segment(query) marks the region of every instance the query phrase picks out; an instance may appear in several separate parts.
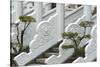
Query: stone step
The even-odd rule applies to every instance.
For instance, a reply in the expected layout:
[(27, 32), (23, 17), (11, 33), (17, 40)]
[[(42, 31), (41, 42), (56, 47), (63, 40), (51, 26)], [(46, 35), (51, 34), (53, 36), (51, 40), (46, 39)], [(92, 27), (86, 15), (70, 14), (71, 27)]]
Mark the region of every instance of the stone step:
[(76, 57), (71, 57), (67, 59), (64, 63), (71, 63), (76, 59), (78, 58)]
[[(46, 59), (52, 55), (58, 55), (59, 49), (59, 43), (63, 42), (61, 41), (59, 42), (54, 46), (49, 49), (45, 52), (43, 53), (30, 63), (29, 65), (45, 65), (45, 62), (44, 64), (45, 60)], [(34, 61), (34, 62), (33, 63), (33, 61)]]
[(47, 52), (49, 53), (45, 53), (44, 56), (46, 58), (50, 57), (52, 55), (58, 55), (58, 53), (54, 52)]
[(31, 64), (29, 65), (27, 66), (34, 66), (45, 65), (43, 64)]
[(44, 64), (44, 63), (47, 58), (37, 58), (35, 61), (35, 63), (40, 64)]
[(59, 52), (59, 48), (53, 48), (49, 51), (56, 52), (58, 53)]

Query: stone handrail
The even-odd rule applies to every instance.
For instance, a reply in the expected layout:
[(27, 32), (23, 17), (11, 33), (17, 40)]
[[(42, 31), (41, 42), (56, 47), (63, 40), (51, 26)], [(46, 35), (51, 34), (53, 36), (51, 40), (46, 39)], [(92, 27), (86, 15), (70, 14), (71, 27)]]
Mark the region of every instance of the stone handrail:
[[(31, 60), (38, 56), (39, 54), (38, 55), (33, 55), (33, 53), (32, 54), (30, 54), (30, 57), (31, 55), (33, 56), (31, 59), (30, 58), (28, 60), (22, 63), (23, 62), (18, 60), (18, 63), (20, 65), (20, 62), (23, 65), (30, 61)], [(25, 56), (26, 57), (29, 53), (27, 54), (27, 53), (25, 53), (24, 54), (22, 53), (15, 57), (15, 60), (17, 61), (18, 58), (20, 58), (21, 57), (22, 58), (22, 56)], [(32, 49), (35, 48), (36, 45), (34, 44), (35, 46), (34, 47), (30, 47)], [(55, 42), (53, 42), (54, 44), (50, 44), (51, 46), (54, 45), (56, 41)], [(58, 23), (56, 22), (56, 19), (53, 22)], [(39, 27), (39, 24), (42, 24), (42, 22), (38, 24)], [(37, 36), (33, 36), (37, 38)], [(41, 50), (38, 48), (37, 50)], [(55, 16), (56, 18), (58, 18)], [(40, 30), (40, 32), (42, 31)], [(50, 48), (50, 46), (48, 46)], [(57, 26), (54, 26), (57, 27)], [(54, 36), (55, 37), (56, 35)], [(55, 39), (55, 38), (52, 38)], [(30, 14), (31, 15), (31, 14)], [(51, 17), (52, 17), (52, 16)], [(54, 24), (53, 24), (54, 25)], [(55, 32), (56, 33), (56, 32)], [(53, 34), (54, 35), (54, 34)], [(47, 43), (46, 43), (47, 44)], [(38, 46), (38, 45), (37, 45)], [(36, 50), (36, 49), (35, 49)], [(45, 49), (46, 50), (46, 49)], [(41, 52), (42, 53), (42, 52)], [(25, 55), (24, 55), (25, 54)], [(16, 59), (17, 58), (17, 59)]]
[(35, 11), (34, 8), (34, 7), (29, 10), (30, 11), (24, 12), (24, 15), (27, 15), (33, 13)]
[[(36, 27), (38, 23), (36, 23), (32, 22), (26, 30), (24, 37), (24, 42), (22, 43), (26, 45), (23, 46), (27, 46), (29, 44), (30, 40), (34, 39), (33, 38), (32, 35), (33, 37), (36, 33)], [(19, 29), (21, 33), (21, 29), (23, 28), (23, 23), (21, 23), (20, 22), (20, 20), (16, 20), (18, 21), (11, 23), (11, 25), (17, 25), (15, 24), (19, 23), (21, 24), (19, 24)], [(35, 12), (32, 14), (27, 15), (29, 16), (33, 16), (33, 17), (37, 14)], [(13, 32), (12, 30), (12, 33), (17, 33), (17, 29), (16, 31)], [(12, 35), (11, 37), (13, 38), (14, 37), (17, 35)], [(16, 43), (16, 40), (12, 41), (14, 42), (15, 41)], [(29, 34), (30, 34), (30, 35), (29, 36)], [(13, 40), (14, 39), (12, 39), (12, 40)]]
[(97, 15), (96, 14), (92, 16), (91, 20), (94, 22), (95, 22), (96, 25), (97, 19), (96, 21)]
[(68, 15), (64, 17), (67, 18), (71, 15), (77, 12), (77, 11), (81, 11), (79, 10), (83, 9), (83, 6), (80, 6), (80, 7), (76, 9)]
[(36, 32), (37, 30), (37, 34), (33, 37), (35, 38), (30, 42), (29, 47), (30, 45), (30, 52), (28, 53), (23, 52), (14, 58), (14, 59), (18, 65), (24, 65), (28, 63), (29, 61), (33, 60), (38, 56), (51, 47), (56, 43), (58, 42), (58, 33), (56, 33), (58, 28), (57, 22), (54, 22), (57, 20), (56, 16), (58, 15), (54, 14), (56, 15), (51, 16), (48, 21), (42, 21), (42, 22), (38, 24), (37, 28)]
[[(74, 48), (68, 49), (62, 49), (62, 45), (66, 44), (70, 45), (67, 43), (72, 43), (68, 40), (64, 39), (62, 43), (60, 44), (59, 49), (59, 55), (58, 56), (54, 55), (51, 56), (47, 59), (45, 61), (46, 64), (57, 64), (62, 63), (67, 60), (70, 56), (72, 56), (74, 52)], [(71, 24), (67, 26), (66, 31), (70, 31), (73, 24), (72, 22)], [(78, 19), (75, 23), (76, 24), (81, 21), (84, 17), (83, 15), (82, 17)], [(80, 29), (79, 26), (78, 28)], [(80, 32), (82, 31), (77, 31)], [(81, 27), (81, 29), (82, 29), (82, 28)], [(76, 30), (75, 29), (75, 31), (76, 31)]]
[[(56, 13), (56, 8), (50, 10), (44, 14), (43, 14), (43, 19), (45, 19), (48, 20), (49, 17)], [(65, 19), (67, 18), (68, 19), (68, 17), (72, 16), (74, 14), (76, 15), (75, 13), (77, 12), (78, 13), (78, 11), (80, 11), (81, 9), (83, 9), (83, 6), (80, 7), (78, 9), (76, 9), (70, 13), (72, 13), (66, 14)], [(36, 12), (34, 11), (34, 7), (31, 10), (26, 13), (24, 15), (34, 16), (33, 15), (35, 16), (34, 13)], [(49, 16), (48, 19), (47, 16)], [(51, 15), (49, 16), (49, 15)], [(47, 19), (46, 18), (47, 18)]]
[[(62, 63), (68, 59), (68, 58), (72, 56), (74, 52), (74, 48), (69, 49), (65, 50), (67, 49), (62, 49), (61, 46), (66, 43), (66, 40), (62, 40), (64, 41), (60, 44), (59, 51), (59, 55), (58, 56), (54, 55), (51, 56), (45, 60), (45, 63), (48, 64), (58, 64)], [(67, 40), (67, 42), (68, 42), (68, 41)]]
[[(68, 44), (69, 41), (65, 41), (65, 39), (62, 44), (60, 44), (60, 46), (59, 46), (59, 55), (57, 56), (55, 55), (50, 56), (49, 58), (45, 60), (45, 62), (46, 64), (57, 64), (58, 63), (59, 64), (59, 63), (62, 63), (67, 60), (70, 56), (72, 56), (73, 53), (73, 49), (72, 48), (70, 50), (66, 50), (61, 48), (63, 44), (65, 44), (65, 43)], [(84, 15), (76, 21), (75, 23), (72, 23), (68, 25), (65, 29), (65, 30), (67, 32), (67, 31), (73, 31), (74, 33), (76, 31), (80, 33), (81, 33), (82, 35), (84, 34), (82, 34), (84, 31), (82, 31), (82, 28), (78, 24), (80, 23), (80, 21), (84, 20), (85, 19), (85, 15)], [(82, 46), (85, 45), (85, 43), (87, 43), (87, 42), (89, 39), (84, 39), (83, 42), (79, 45)], [(96, 15), (92, 16), (92, 19), (96, 19)], [(79, 59), (80, 62), (82, 58), (78, 58), (77, 60)], [(72, 29), (74, 26), (76, 29)], [(94, 52), (95, 53), (95, 51)], [(79, 30), (80, 29), (80, 30)], [(66, 42), (67, 42), (67, 43)], [(95, 46), (94, 46), (95, 47)], [(88, 47), (89, 48), (89, 47)], [(67, 52), (68, 51), (68, 52)], [(95, 55), (95, 54), (94, 54)], [(76, 62), (76, 61), (75, 62)]]
[[(36, 27), (38, 25), (38, 23), (31, 23), (30, 26), (27, 29), (24, 37), (24, 44), (28, 45), (31, 39), (32, 40), (33, 37), (32, 36), (34, 36), (36, 34)], [(46, 14), (43, 15), (44, 18), (43, 18), (45, 20), (49, 19), (49, 17), (56, 13), (56, 8), (53, 9), (48, 11)], [(26, 15), (28, 15), (28, 16), (33, 16), (33, 17), (36, 17), (36, 12), (35, 11), (29, 14), (28, 13)], [(75, 11), (79, 11), (80, 9), (75, 9)], [(66, 19), (69, 19), (69, 18), (66, 18)], [(73, 16), (73, 14), (71, 14)], [(19, 20), (18, 22), (20, 22)], [(22, 27), (21, 25), (20, 27)], [(28, 35), (30, 33), (30, 35)], [(82, 8), (82, 7), (79, 7)], [(33, 35), (31, 36), (31, 35)], [(73, 13), (73, 12), (72, 12)], [(68, 15), (69, 15), (69, 14)], [(17, 21), (16, 22), (17, 22)], [(56, 21), (55, 21), (56, 22)], [(13, 37), (13, 36), (12, 36)]]
[(23, 4), (26, 5), (33, 2), (34, 1), (24, 1)]
[[(76, 9), (73, 9), (73, 11), (69, 9), (68, 8), (65, 12), (65, 14), (67, 10), (69, 12), (70, 10), (70, 13), (66, 14), (65, 15), (65, 19), (69, 17), (70, 16), (71, 16), (75, 13), (77, 12), (78, 14), (78, 10), (79, 12), (82, 8), (83, 10), (83, 6), (80, 7)], [(55, 8), (51, 10), (50, 10), (43, 15), (44, 20), (45, 19), (49, 19), (46, 17), (49, 16), (49, 17), (55, 13), (56, 12), (56, 8)]]
[[(66, 60), (73, 54), (73, 50), (71, 49), (70, 48), (70, 53), (69, 51), (69, 50), (62, 49), (61, 47), (65, 42), (66, 44), (65, 40), (59, 47), (59, 55), (57, 56), (53, 55), (51, 56), (47, 59), (45, 61), (46, 64), (53, 64), (62, 63)], [(80, 18), (74, 23), (69, 24), (65, 29), (66, 33), (68, 31), (75, 31), (73, 32), (77, 31), (81, 33), (82, 31), (81, 29), (80, 31), (78, 30), (82, 28), (79, 28), (77, 24), (79, 24), (81, 20), (82, 21), (83, 21), (85, 17), (85, 15), (84, 15)], [(86, 38), (85, 40), (83, 40), (80, 46), (86, 45), (84, 44), (88, 42), (87, 41), (90, 39), (87, 40)], [(79, 58), (74, 61), (75, 62), (79, 62), (77, 61), (81, 62), (83, 60), (82, 57), (79, 57)], [(92, 16), (91, 20), (92, 18), (92, 22), (95, 18), (96, 20), (96, 15), (95, 15), (93, 16)], [(73, 26), (78, 27), (76, 30), (74, 28), (73, 30), (71, 29)], [(69, 52), (69, 54), (68, 52), (66, 55), (67, 50)], [(89, 48), (88, 45), (87, 48)], [(96, 53), (96, 51), (93, 52)], [(96, 55), (95, 53), (94, 56), (95, 55)], [(89, 28), (89, 30), (90, 30), (90, 29)], [(68, 42), (67, 41), (67, 43), (68, 43)], [(95, 46), (94, 45), (94, 47), (95, 47)], [(95, 48), (95, 50), (96, 50), (96, 49)], [(88, 53), (87, 52), (87, 54), (88, 54)], [(96, 57), (97, 56), (95, 56), (95, 57)], [(91, 58), (92, 58), (92, 57), (91, 56)], [(92, 54), (92, 55), (93, 55), (93, 54)]]
[[(53, 14), (56, 13), (56, 8), (50, 10), (43, 15), (43, 17), (45, 19), (47, 16), (49, 16), (48, 18), (53, 15)], [(51, 15), (49, 16), (49, 15)]]
[(96, 24), (92, 29), (91, 34), (92, 38), (89, 40), (89, 44), (86, 46), (85, 51), (85, 57), (83, 58), (84, 57), (79, 57), (74, 61), (73, 62), (73, 63), (84, 62), (90, 62), (96, 59), (97, 55), (97, 49), (96, 51), (97, 46), (96, 39), (97, 35), (96, 37), (96, 29), (97, 31)]
[(83, 15), (83, 6), (80, 7), (74, 10), (67, 15), (65, 17), (65, 27), (69, 26), (67, 25), (74, 22)]

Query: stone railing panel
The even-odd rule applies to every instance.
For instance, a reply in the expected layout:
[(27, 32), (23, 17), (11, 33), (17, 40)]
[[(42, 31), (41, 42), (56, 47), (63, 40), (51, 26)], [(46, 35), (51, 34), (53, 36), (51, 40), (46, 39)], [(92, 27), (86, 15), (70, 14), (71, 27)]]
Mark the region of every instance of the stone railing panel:
[(74, 22), (78, 20), (77, 19), (81, 17), (83, 14), (83, 6), (80, 7), (76, 9), (75, 9), (71, 12), (65, 16), (65, 27), (69, 26), (67, 25)]
[[(63, 45), (70, 45), (71, 44), (72, 45), (73, 42), (71, 40), (65, 39), (63, 40), (63, 42), (60, 44), (60, 46), (59, 46), (59, 55), (57, 56), (55, 55), (50, 56), (49, 58), (45, 60), (45, 62), (46, 64), (59, 64), (59, 63), (62, 63), (67, 60), (69, 57), (72, 56), (74, 52), (74, 48), (71, 48), (71, 49), (62, 49), (62, 47)], [(67, 26), (65, 30), (66, 32), (71, 31), (71, 32), (78, 32), (82, 34), (83, 31), (83, 28), (79, 27), (79, 25), (77, 23), (85, 17), (83, 16), (77, 20), (75, 23), (72, 23)], [(80, 30), (79, 30), (80, 29)], [(82, 29), (82, 30), (81, 29)], [(81, 30), (81, 31), (80, 31)]]
[[(58, 32), (58, 27), (57, 22), (54, 22), (57, 20), (56, 16), (58, 15), (54, 14), (56, 15), (51, 16), (49, 20), (47, 21), (42, 21), (42, 22), (38, 24), (37, 29), (36, 28), (37, 33), (34, 37), (34, 38), (30, 43), (29, 48), (30, 46), (30, 52), (28, 53), (23, 52), (14, 58), (14, 59), (17, 63), (19, 65), (24, 65), (28, 63), (29, 61), (33, 60), (38, 56), (48, 49), (54, 45), (56, 45), (54, 44), (58, 42), (58, 35), (57, 30)], [(20, 60), (21, 59), (23, 60)]]
[(97, 50), (96, 52), (97, 46), (96, 40), (97, 42), (96, 37), (97, 39), (96, 32), (97, 34), (96, 29), (96, 25), (95, 25), (92, 30), (91, 33), (92, 39), (90, 40), (88, 45), (86, 46), (85, 51), (85, 56), (88, 58), (85, 58), (86, 63), (87, 62), (90, 61), (94, 61), (92, 60), (96, 59), (97, 53), (96, 55)]
[(62, 63), (68, 59), (69, 57), (73, 55), (74, 51), (74, 49), (73, 48), (69, 49), (62, 49), (62, 45), (66, 45), (64, 44), (69, 45), (68, 43), (73, 43), (69, 40), (64, 39), (62, 43), (60, 44), (59, 49), (59, 55), (58, 56), (54, 55), (51, 56), (47, 59), (45, 61), (46, 64), (58, 64)]
[(74, 62), (73, 60), (73, 63), (84, 62), (90, 62), (96, 59), (97, 57), (97, 48), (96, 37), (97, 39), (96, 32), (96, 24), (92, 29), (91, 34), (92, 38), (89, 40), (89, 44), (86, 46), (85, 51), (85, 57), (84, 58), (82, 57), (77, 58)]

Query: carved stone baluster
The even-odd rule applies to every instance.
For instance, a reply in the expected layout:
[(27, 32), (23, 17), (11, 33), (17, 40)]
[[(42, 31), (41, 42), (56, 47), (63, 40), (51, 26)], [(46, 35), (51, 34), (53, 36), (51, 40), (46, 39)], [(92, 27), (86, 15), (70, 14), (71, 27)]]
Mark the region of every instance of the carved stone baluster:
[(17, 21), (19, 17), (19, 16), (23, 15), (23, 1), (14, 0), (16, 1), (14, 2), (15, 6), (16, 16), (15, 15), (16, 19), (15, 21)]
[(64, 8), (64, 4), (60, 4), (62, 3), (58, 4), (57, 5), (57, 11), (58, 17), (57, 15), (58, 21), (57, 19), (58, 24), (59, 28), (58, 26), (59, 30), (58, 28), (59, 32), (59, 39), (63, 39), (62, 38), (61, 34), (64, 32), (64, 24), (65, 26), (64, 19), (64, 12), (65, 14)]
[(51, 3), (45, 3), (45, 13), (51, 9)]
[(36, 18), (36, 22), (38, 22), (42, 21), (43, 9), (43, 3), (41, 2), (35, 2), (35, 4), (34, 2), (35, 6)]
[(86, 16), (85, 19), (87, 21), (91, 21), (92, 13), (92, 9), (91, 5), (84, 5), (84, 15)]
[[(90, 5), (84, 5), (84, 11), (83, 12), (85, 13), (83, 13), (85, 16), (85, 21), (91, 21), (92, 15), (92, 6)], [(90, 26), (86, 31), (87, 33), (85, 34), (90, 34), (92, 28)]]

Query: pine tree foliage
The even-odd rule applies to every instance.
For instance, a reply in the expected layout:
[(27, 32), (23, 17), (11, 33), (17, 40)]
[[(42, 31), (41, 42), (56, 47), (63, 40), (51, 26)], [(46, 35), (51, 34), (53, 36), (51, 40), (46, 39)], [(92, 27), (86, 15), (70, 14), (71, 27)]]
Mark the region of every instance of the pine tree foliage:
[(74, 48), (75, 53), (74, 51), (75, 56), (84, 56), (85, 51), (85, 47), (79, 47), (80, 42), (85, 38), (91, 39), (89, 38), (91, 38), (90, 34), (86, 34), (86, 30), (88, 27), (92, 27), (94, 23), (94, 22), (87, 21), (83, 21), (79, 24), (81, 28), (82, 26), (84, 28), (84, 32), (83, 36), (79, 36), (79, 33), (77, 32), (66, 32), (62, 33), (62, 36), (64, 39), (68, 39), (73, 40), (71, 41), (75, 44), (65, 45), (62, 46), (63, 49), (67, 49)]

